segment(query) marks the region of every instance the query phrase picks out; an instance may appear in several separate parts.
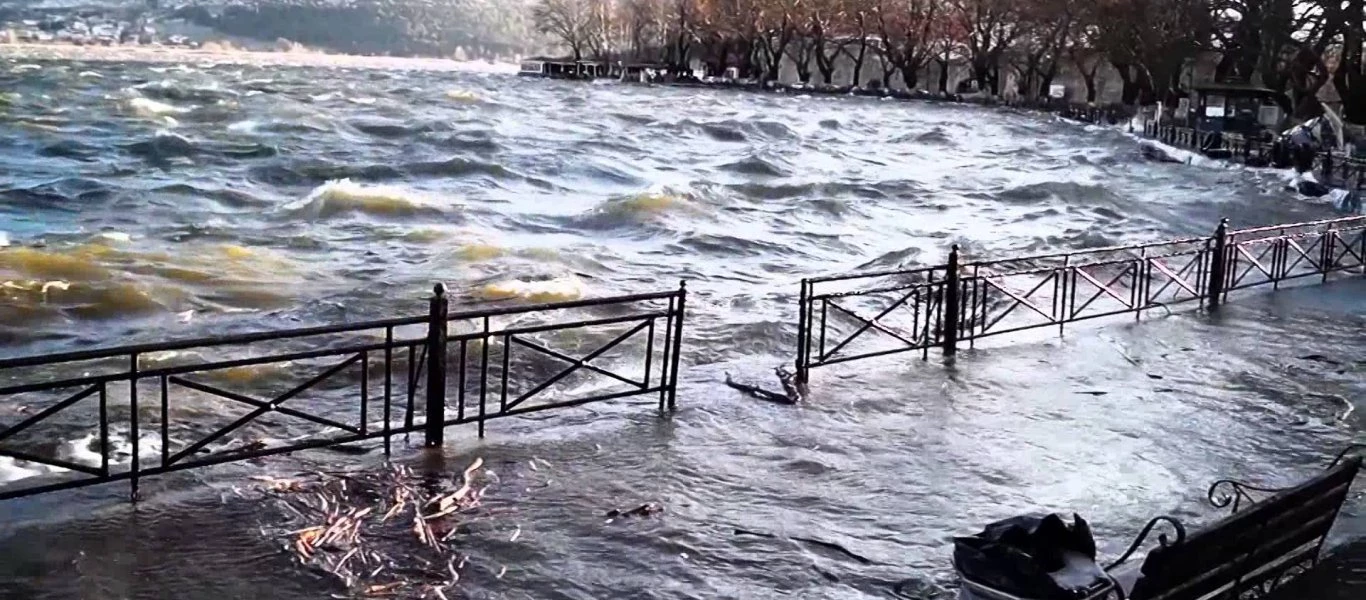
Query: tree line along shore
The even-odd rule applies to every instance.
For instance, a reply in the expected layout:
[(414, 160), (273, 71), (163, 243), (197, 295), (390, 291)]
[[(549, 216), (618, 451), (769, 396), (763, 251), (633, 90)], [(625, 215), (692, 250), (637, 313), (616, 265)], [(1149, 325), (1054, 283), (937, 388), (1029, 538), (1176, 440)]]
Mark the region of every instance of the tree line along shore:
[(699, 66), (709, 75), (768, 82), (784, 80), (811, 85), (895, 88), (945, 93), (970, 92), (1029, 100), (1048, 96), (1062, 80), (1077, 90), (1071, 99), (1081, 102), (1172, 106), (1202, 82), (1226, 82), (1268, 88), (1277, 94), (1285, 114), (1306, 120), (1329, 106), (1349, 123), (1366, 124), (1366, 63), (1362, 62), (1366, 30), (1366, 0), (535, 0), (531, 9), (534, 28), (556, 41), (571, 59), (661, 64), (685, 74)]

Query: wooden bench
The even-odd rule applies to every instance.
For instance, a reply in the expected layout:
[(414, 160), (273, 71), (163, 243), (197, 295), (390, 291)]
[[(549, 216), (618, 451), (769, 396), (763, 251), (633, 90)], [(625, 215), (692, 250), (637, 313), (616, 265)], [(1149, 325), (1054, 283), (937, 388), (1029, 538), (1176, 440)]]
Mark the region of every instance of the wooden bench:
[[(1120, 598), (1130, 600), (1231, 600), (1259, 596), (1318, 562), (1321, 547), (1362, 465), (1361, 457), (1346, 458), (1346, 450), (1324, 472), (1296, 486), (1278, 490), (1256, 487), (1229, 480), (1214, 483), (1208, 494), (1211, 503), (1220, 508), (1232, 506), (1232, 514), (1189, 535), (1176, 519), (1164, 516), (1151, 520), (1121, 559), (1105, 568), (1120, 584)], [(1153, 530), (1164, 522), (1175, 529), (1175, 541), (1162, 536), (1158, 547), (1150, 551), (1140, 568), (1134, 569), (1124, 565)], [(1275, 494), (1253, 503), (1251, 492)]]

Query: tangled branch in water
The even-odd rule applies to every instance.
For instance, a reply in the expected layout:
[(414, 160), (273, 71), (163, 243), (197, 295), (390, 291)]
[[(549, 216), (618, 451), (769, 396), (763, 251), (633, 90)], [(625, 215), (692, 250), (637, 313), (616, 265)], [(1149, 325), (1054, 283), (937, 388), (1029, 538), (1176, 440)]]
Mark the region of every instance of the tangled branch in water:
[(445, 598), (445, 592), (457, 584), (468, 557), (457, 550), (453, 542), (470, 515), (479, 509), (490, 478), (483, 468), (482, 459), (476, 459), (456, 481), (431, 481), (400, 465), (371, 473), (317, 474), (309, 480), (257, 478), (290, 516), (289, 525), (276, 530), (294, 556), (302, 564), (333, 575), (359, 597), (417, 598)]
[(733, 380), (730, 374), (726, 373), (726, 385), (762, 400), (782, 404), (798, 404), (804, 396), (804, 386), (796, 381), (796, 376), (782, 367), (776, 367), (775, 373), (784, 389), (783, 393), (773, 392), (754, 385), (740, 383)]

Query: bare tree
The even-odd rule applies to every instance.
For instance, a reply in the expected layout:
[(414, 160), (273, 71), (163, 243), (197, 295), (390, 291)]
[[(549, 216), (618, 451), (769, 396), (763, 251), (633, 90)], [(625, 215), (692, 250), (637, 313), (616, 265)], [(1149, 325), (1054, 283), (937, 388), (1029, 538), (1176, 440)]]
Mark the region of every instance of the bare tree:
[(593, 8), (591, 0), (539, 0), (533, 7), (533, 17), (537, 31), (555, 38), (571, 51), (574, 60), (582, 60), (589, 43), (593, 26)]
[(955, 0), (956, 16), (965, 35), (965, 44), (973, 76), (981, 90), (988, 91), (993, 95), (1000, 95), (1000, 68), (1003, 57), (1023, 32), (1020, 8), (1022, 3), (1015, 0)]
[(1363, 59), (1363, 45), (1366, 41), (1366, 0), (1348, 0), (1338, 5), (1330, 14), (1333, 21), (1339, 24), (1341, 45), (1333, 78), (1334, 86), (1343, 100), (1344, 108), (1344, 118), (1352, 123), (1366, 124), (1366, 63)]
[(1286, 93), (1288, 107), (1306, 115), (1318, 106), (1316, 96), (1330, 81), (1343, 98), (1347, 120), (1366, 123), (1366, 0), (532, 0), (534, 28), (556, 39), (578, 59), (622, 57), (660, 61), (682, 70), (695, 55), (715, 74), (737, 66), (741, 77), (775, 81), (782, 66), (793, 65), (800, 80), (833, 83), (837, 60), (844, 56), (853, 62), (853, 83), (859, 84), (870, 53), (878, 60), (884, 85), (899, 74), (908, 88), (916, 88), (925, 67), (938, 66), (938, 89), (947, 91), (951, 64), (963, 60), (980, 90), (1000, 94), (1003, 68), (1013, 69), (1022, 96), (1042, 95), (1067, 64), (1085, 84), (1087, 102), (1098, 101), (1100, 69), (1112, 68), (1124, 85), (1121, 101), (1128, 104), (1172, 100), (1185, 93), (1184, 72), (1206, 53), (1217, 55), (1216, 78), (1252, 81)]

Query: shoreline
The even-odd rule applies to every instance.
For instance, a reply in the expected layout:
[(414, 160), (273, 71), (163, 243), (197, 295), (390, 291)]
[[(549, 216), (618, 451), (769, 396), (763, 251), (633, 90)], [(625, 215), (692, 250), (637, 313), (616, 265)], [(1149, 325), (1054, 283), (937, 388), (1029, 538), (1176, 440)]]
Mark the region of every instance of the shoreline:
[(101, 46), (47, 43), (13, 43), (0, 45), (0, 58), (28, 60), (59, 60), (105, 62), (134, 62), (156, 64), (239, 64), (243, 65), (385, 69), (514, 74), (519, 70), (516, 64), (479, 61), (459, 61), (441, 58), (374, 56), (326, 53), (312, 50), (278, 51), (235, 50), (128, 45), (118, 46)]
[[(1239, 135), (1219, 136), (1219, 147), (1202, 149), (1198, 143), (1200, 132), (1185, 125), (1157, 125), (1150, 113), (1154, 107), (1074, 102), (1046, 98), (1041, 101), (1021, 101), (988, 96), (966, 96), (959, 94), (849, 87), (828, 87), (822, 85), (699, 80), (638, 82), (622, 80), (624, 84), (773, 94), (865, 98), (959, 104), (1039, 113), (1078, 123), (1093, 125), (1123, 126), (1137, 139), (1166, 145), (1174, 149), (1193, 152), (1209, 160), (1231, 165), (1249, 165), (1249, 155), (1266, 159), (1271, 143), (1253, 144)], [(1332, 151), (1318, 150), (1309, 172), (1328, 187), (1355, 193), (1366, 188), (1366, 160)], [(594, 78), (562, 77), (521, 73), (532, 78), (592, 82)], [(1339, 212), (1351, 215), (1366, 214), (1361, 208), (1351, 209), (1338, 208)], [(1184, 138), (1176, 134), (1182, 131), (1188, 132)], [(1260, 146), (1255, 152), (1247, 152), (1254, 146)]]

